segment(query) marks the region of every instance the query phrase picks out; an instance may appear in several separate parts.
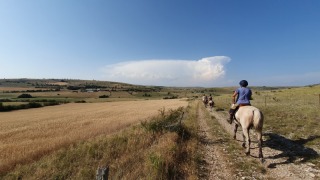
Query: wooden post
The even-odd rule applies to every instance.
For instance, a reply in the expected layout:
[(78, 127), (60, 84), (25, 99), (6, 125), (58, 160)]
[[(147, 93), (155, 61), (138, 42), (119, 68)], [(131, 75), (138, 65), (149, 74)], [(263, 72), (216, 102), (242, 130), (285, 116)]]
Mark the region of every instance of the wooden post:
[(265, 108), (267, 104), (267, 96), (265, 96)]
[(183, 118), (184, 114), (184, 111), (183, 110), (181, 117), (179, 121), (179, 126), (181, 126), (181, 122)]
[(97, 169), (96, 176), (96, 180), (108, 180), (109, 170), (109, 166), (105, 167), (102, 167)]

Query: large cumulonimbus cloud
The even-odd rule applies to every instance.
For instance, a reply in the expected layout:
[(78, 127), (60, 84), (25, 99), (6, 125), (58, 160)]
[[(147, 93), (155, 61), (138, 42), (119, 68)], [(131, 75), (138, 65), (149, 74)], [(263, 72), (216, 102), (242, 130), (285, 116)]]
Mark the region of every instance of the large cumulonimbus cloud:
[(230, 61), (230, 58), (225, 56), (216, 56), (212, 57), (208, 57), (197, 60), (192, 61), (188, 60), (153, 60), (131, 61), (108, 65), (103, 69), (105, 75), (105, 79), (111, 81), (123, 82), (127, 83), (145, 85), (173, 86), (203, 86), (214, 85), (216, 81), (223, 77), (225, 74), (225, 70), (224, 65)]

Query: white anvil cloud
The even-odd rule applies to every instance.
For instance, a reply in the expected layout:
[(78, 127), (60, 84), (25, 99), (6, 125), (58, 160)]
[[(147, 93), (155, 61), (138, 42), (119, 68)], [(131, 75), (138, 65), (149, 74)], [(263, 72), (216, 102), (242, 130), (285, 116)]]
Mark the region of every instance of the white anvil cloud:
[(212, 57), (208, 57), (193, 61), (187, 60), (153, 60), (131, 61), (108, 65), (103, 69), (106, 77), (106, 80), (122, 82), (134, 84), (147, 85), (176, 86), (200, 86), (214, 84), (214, 80), (215, 81), (221, 78), (225, 75), (225, 70), (224, 65), (230, 61), (230, 58), (225, 56), (216, 56)]

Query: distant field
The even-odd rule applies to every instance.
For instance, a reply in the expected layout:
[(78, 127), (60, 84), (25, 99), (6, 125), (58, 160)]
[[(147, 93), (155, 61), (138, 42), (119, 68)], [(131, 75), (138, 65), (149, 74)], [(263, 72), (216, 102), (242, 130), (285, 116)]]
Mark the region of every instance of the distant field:
[(15, 105), (28, 104), (28, 102), (3, 102), (5, 103), (1, 103), (6, 106), (9, 105)]
[(39, 90), (39, 88), (29, 87), (0, 87), (0, 91), (20, 91), (35, 90)]
[(187, 101), (175, 99), (176, 100), (159, 100), (137, 101), (114, 102), (102, 103), (66, 104), (58, 106), (47, 107), (36, 109), (22, 110), (11, 112), (0, 113), (0, 173), (12, 168), (17, 164), (30, 162), (43, 156), (55, 150), (80, 141), (95, 137), (101, 134), (110, 134), (118, 131), (130, 125), (146, 119), (157, 114), (159, 109), (163, 108), (168, 109), (175, 109), (181, 106), (187, 106)]

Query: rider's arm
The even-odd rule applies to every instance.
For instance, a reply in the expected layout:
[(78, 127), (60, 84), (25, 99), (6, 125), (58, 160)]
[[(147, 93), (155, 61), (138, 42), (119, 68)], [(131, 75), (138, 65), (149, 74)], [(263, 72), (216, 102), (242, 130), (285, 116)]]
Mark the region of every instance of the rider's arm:
[(236, 97), (238, 93), (237, 92), (236, 90), (232, 96), (232, 103), (235, 104)]

